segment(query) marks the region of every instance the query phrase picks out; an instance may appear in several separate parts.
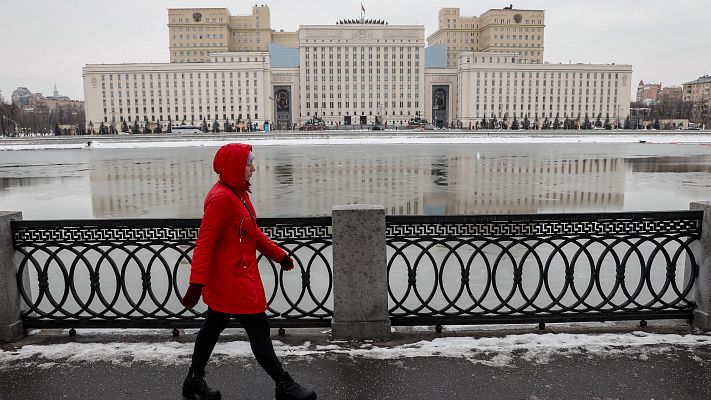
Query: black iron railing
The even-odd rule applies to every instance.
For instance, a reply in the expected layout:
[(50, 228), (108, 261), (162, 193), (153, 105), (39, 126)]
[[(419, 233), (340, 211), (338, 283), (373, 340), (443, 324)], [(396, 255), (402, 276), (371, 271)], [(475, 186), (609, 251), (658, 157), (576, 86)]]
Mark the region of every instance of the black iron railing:
[[(700, 239), (702, 212), (673, 212), (475, 216), (387, 216), (386, 231), (389, 307), (392, 325), (411, 325), (591, 321), (631, 319), (690, 318), (694, 314), (691, 292), (699, 267), (690, 246)], [(191, 257), (200, 220), (12, 221), (14, 244), (20, 255), (18, 282), (25, 307), (22, 318), (26, 328), (97, 327), (189, 327), (201, 324), (205, 309), (186, 310), (178, 303), (187, 285)], [(268, 313), (275, 327), (329, 327), (333, 314), (333, 269), (331, 217), (294, 219), (260, 219), (261, 228), (296, 260), (297, 270), (285, 273), (263, 256), (258, 259), (268, 301)]]
[[(187, 327), (200, 325), (206, 310), (185, 310), (179, 302), (187, 285), (192, 254), (201, 220), (164, 220), (12, 221), (14, 246), (20, 255), (18, 283), (26, 308), (22, 316), (25, 328), (98, 327)], [(278, 265), (261, 256), (257, 259), (267, 295), (268, 310), (273, 326), (284, 327), (329, 326), (332, 314), (331, 217), (295, 219), (259, 219), (263, 231), (292, 256), (297, 264), (294, 271), (282, 272)]]
[(694, 305), (689, 296), (699, 269), (689, 245), (700, 238), (702, 212), (670, 212), (507, 215), (501, 216), (390, 216), (386, 218), (387, 230), (389, 293), (392, 325), (406, 325), (594, 321), (631, 319), (692, 318)]

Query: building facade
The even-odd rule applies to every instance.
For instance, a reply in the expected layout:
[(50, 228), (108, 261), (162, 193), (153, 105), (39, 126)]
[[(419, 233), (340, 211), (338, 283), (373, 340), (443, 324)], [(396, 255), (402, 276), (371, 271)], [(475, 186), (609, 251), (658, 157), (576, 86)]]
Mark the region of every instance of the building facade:
[(141, 126), (161, 124), (166, 129), (169, 123), (199, 125), (204, 120), (210, 129), (215, 120), (222, 126), (226, 122), (234, 123), (238, 121), (263, 121), (271, 118), (270, 108), (266, 106), (268, 89), (271, 85), (269, 52), (241, 52), (237, 53), (215, 53), (212, 57), (213, 62), (197, 63), (123, 64), (91, 64), (84, 67), (83, 74), (87, 124), (111, 123), (118, 128), (124, 121), (129, 124), (138, 121)]
[(705, 75), (693, 81), (687, 82), (682, 85), (683, 93), (683, 100), (687, 102), (697, 102), (708, 101), (711, 96), (711, 76)]
[(683, 88), (679, 86), (670, 86), (668, 87), (664, 87), (659, 95), (659, 100), (661, 101), (674, 102), (678, 102), (682, 101), (683, 97)]
[(645, 84), (641, 79), (637, 87), (636, 102), (643, 102), (649, 105), (654, 104), (660, 100), (660, 96), (662, 89), (662, 83), (651, 83)]
[(163, 132), (169, 124), (212, 125), (247, 121), (263, 124), (268, 121), (277, 129), (295, 128), (316, 117), (331, 127), (382, 124), (390, 126), (404, 125), (418, 115), (440, 126), (475, 127), (483, 118), (512, 119), (577, 118), (623, 120), (629, 114), (631, 65), (555, 64), (542, 62), (543, 49), (544, 12), (539, 10), (517, 10), (512, 7), (487, 11), (480, 17), (461, 17), (457, 8), (445, 8), (440, 13), (440, 29), (430, 37), (430, 47), (425, 48), (424, 25), (391, 25), (379, 20), (342, 20), (333, 25), (301, 25), (296, 33), (271, 31), (269, 8), (255, 5), (249, 17), (230, 16), (228, 9), (170, 9), (169, 16), (171, 63), (145, 64), (89, 64), (83, 69), (87, 125), (136, 123), (153, 129), (160, 124)]
[(273, 42), (293, 47), (297, 45), (298, 34), (294, 32), (273, 32), (271, 28), (269, 7), (265, 5), (254, 5), (250, 15), (231, 15), (227, 8), (185, 8), (168, 10), (168, 20), (170, 61), (175, 63), (194, 62), (208, 62), (212, 52), (255, 51), (268, 51), (269, 44)]
[(424, 84), (425, 67), (424, 62), (424, 25), (388, 25), (376, 23), (349, 23), (332, 26), (301, 26), (299, 30), (300, 67), (300, 83), (302, 119), (316, 116), (323, 119), (329, 125), (371, 125), (377, 117), (380, 123), (397, 124), (405, 123), (423, 108), (425, 95)]
[(585, 119), (606, 118), (612, 121), (623, 121), (629, 113), (631, 65), (567, 64), (525, 64), (518, 62), (516, 53), (495, 53), (473, 52), (459, 54), (457, 72), (459, 89), (453, 117), (468, 126), (486, 118), (496, 117), (499, 121), (507, 117), (510, 123), (515, 116), (518, 120), (529, 119)]
[(428, 45), (443, 44), (448, 45), (448, 67), (456, 68), (458, 54), (462, 52), (519, 52), (519, 61), (525, 63), (543, 63), (544, 48), (545, 12), (541, 10), (527, 10), (515, 9), (511, 6), (503, 9), (492, 9), (487, 11), (480, 16), (460, 16), (460, 8), (444, 8), (440, 10), (438, 18), (438, 30), (428, 37)]

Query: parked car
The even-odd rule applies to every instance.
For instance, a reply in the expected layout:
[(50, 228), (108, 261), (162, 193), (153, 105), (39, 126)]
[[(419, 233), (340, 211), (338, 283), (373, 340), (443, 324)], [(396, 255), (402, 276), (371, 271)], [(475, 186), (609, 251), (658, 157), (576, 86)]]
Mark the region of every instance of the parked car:
[(315, 117), (310, 119), (304, 124), (304, 125), (299, 128), (299, 130), (306, 131), (321, 130), (325, 130), (326, 126), (324, 122), (321, 118)]

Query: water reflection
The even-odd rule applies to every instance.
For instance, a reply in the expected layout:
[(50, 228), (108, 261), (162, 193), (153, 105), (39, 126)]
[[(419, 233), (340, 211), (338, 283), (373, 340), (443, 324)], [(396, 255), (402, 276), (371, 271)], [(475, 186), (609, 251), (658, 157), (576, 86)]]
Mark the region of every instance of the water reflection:
[[(409, 152), (367, 151), (329, 152), (289, 152), (282, 149), (260, 149), (253, 181), (254, 197), (261, 216), (303, 216), (328, 215), (333, 205), (355, 203), (383, 204), (388, 214), (426, 214), (431, 215), (454, 214), (525, 213), (579, 209), (616, 210), (623, 206), (626, 166), (624, 158), (558, 159), (543, 155), (480, 155), (480, 153), (455, 155), (431, 154), (415, 149)], [(133, 160), (99, 159), (91, 161), (91, 188), (94, 213), (97, 217), (130, 216), (143, 211), (155, 217), (171, 216), (200, 217), (204, 195), (216, 179), (209, 157), (203, 158), (189, 152), (176, 152), (157, 159)]]
[(711, 161), (708, 156), (699, 156), (685, 157), (673, 156), (671, 157), (662, 157), (634, 158), (626, 160), (632, 167), (632, 172), (675, 173), (692, 173), (696, 172), (707, 173), (711, 173)]
[[(333, 205), (359, 203), (384, 205), (388, 214), (485, 214), (680, 209), (687, 209), (689, 201), (709, 199), (708, 190), (711, 185), (711, 155), (706, 146), (597, 144), (577, 145), (490, 144), (478, 145), (255, 146), (257, 172), (253, 178), (253, 197), (260, 217), (312, 216), (329, 215)], [(204, 196), (217, 179), (212, 169), (212, 159), (217, 148), (193, 148), (4, 152), (0, 161), (0, 208), (23, 210), (26, 219), (89, 218), (199, 218), (202, 214)]]

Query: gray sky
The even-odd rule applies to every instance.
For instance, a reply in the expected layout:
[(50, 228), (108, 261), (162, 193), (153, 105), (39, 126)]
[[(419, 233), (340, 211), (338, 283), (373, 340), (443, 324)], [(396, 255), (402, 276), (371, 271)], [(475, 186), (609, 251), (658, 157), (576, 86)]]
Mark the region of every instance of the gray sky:
[[(424, 24), (426, 36), (437, 29), (437, 13), (443, 7), (459, 7), (463, 16), (479, 15), (491, 8), (501, 8), (510, 4), (522, 9), (542, 9), (546, 10), (545, 62), (624, 63), (633, 65), (633, 93), (640, 78), (647, 82), (660, 82), (664, 85), (677, 85), (711, 73), (711, 56), (709, 40), (711, 36), (711, 0), (536, 0), (502, 1), (480, 0), (389, 0), (371, 1), (363, 0), (367, 18), (384, 19), (391, 24)], [(83, 99), (81, 69), (86, 63), (168, 62), (167, 8), (188, 7), (228, 7), (232, 14), (250, 15), (253, 3), (225, 0), (0, 0), (3, 17), (0, 23), (0, 91), (7, 101), (15, 87), (22, 86), (49, 96), (55, 83), (61, 93), (76, 99)], [(266, 3), (270, 7), (272, 29), (296, 30), (300, 24), (334, 24), (338, 19), (358, 17), (361, 0), (272, 0)]]

